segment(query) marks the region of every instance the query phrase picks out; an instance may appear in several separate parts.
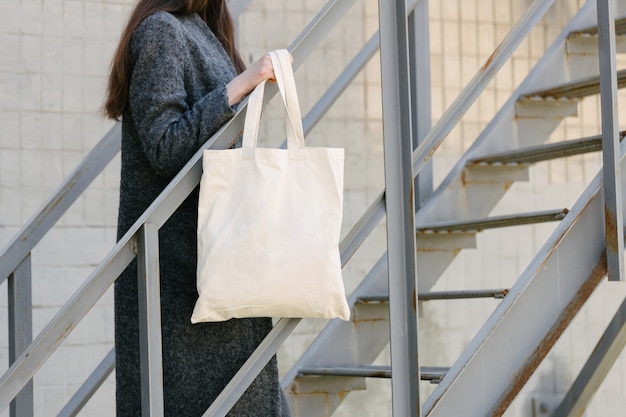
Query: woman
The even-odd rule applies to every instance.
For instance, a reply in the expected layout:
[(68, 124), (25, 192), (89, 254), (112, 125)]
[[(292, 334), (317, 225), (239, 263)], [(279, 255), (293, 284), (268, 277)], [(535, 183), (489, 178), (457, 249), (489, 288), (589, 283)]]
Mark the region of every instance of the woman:
[[(233, 107), (261, 81), (274, 77), (270, 57), (265, 56), (246, 70), (234, 44), (233, 24), (224, 0), (139, 0), (123, 33), (112, 64), (105, 110), (110, 119), (122, 120), (122, 159), (118, 235), (120, 239), (204, 142), (234, 114)], [(232, 320), (221, 323), (189, 324), (196, 297), (196, 233), (198, 194), (196, 188), (159, 231), (160, 255), (163, 353), (163, 380), (165, 415), (174, 417), (201, 416), (271, 328), (270, 318)], [(116, 408), (118, 417), (141, 415), (141, 402), (136, 264), (134, 262), (115, 283)], [(280, 416), (281, 412), (277, 366), (274, 358), (231, 411), (230, 415), (240, 417)]]

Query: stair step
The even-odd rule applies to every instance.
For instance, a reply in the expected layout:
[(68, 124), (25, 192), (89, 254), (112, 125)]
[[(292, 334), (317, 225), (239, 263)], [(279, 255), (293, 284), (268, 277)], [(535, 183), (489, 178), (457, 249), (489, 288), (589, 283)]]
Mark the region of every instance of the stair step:
[[(378, 378), (391, 378), (391, 366), (377, 366), (371, 365), (368, 366), (325, 367), (299, 369), (298, 376), (302, 377), (307, 376), (326, 376), (349, 377)], [(426, 366), (420, 368), (420, 379), (424, 381), (429, 381), (432, 383), (439, 383), (450, 368), (446, 367), (430, 367)]]
[(417, 229), (417, 234), (455, 233), (454, 232), (481, 231), (487, 229), (498, 228), (531, 224), (562, 220), (568, 212), (568, 208), (521, 214), (509, 215), (489, 217), (485, 219), (453, 222), (430, 225), (431, 226), (423, 227)]
[[(526, 164), (566, 157), (592, 152), (601, 151), (602, 147), (602, 136), (598, 135), (589, 137), (536, 146), (499, 153), (483, 157), (473, 159), (468, 162), (468, 166), (489, 165)], [(620, 142), (626, 135), (626, 130), (620, 133)]]
[[(505, 297), (509, 290), (507, 289), (483, 289), (481, 290), (469, 290), (443, 291), (418, 293), (418, 300), (421, 301), (442, 300), (461, 299), (492, 298), (501, 299)], [(357, 302), (365, 304), (372, 303), (379, 303), (388, 302), (389, 298), (388, 294), (380, 294), (376, 295), (361, 296), (357, 300)]]
[[(615, 31), (616, 35), (626, 35), (626, 17), (615, 20)], [(593, 26), (586, 29), (581, 30), (573, 32), (569, 35), (570, 37), (578, 35), (594, 35), (594, 36), (598, 34), (598, 26)]]
[[(599, 52), (598, 43), (598, 27), (594, 26), (586, 29), (574, 31), (569, 34), (567, 40), (567, 51), (571, 58), (580, 57), (586, 57), (592, 60), (597, 60)], [(626, 53), (626, 18), (622, 18), (615, 21), (616, 49), (616, 53)], [(576, 66), (576, 61), (571, 61), (570, 64)]]
[[(600, 88), (600, 76), (594, 76), (572, 82), (571, 82), (552, 88), (533, 92), (520, 97), (520, 100), (531, 99), (562, 99), (574, 99), (599, 94)], [(626, 87), (626, 69), (617, 72), (617, 80), (618, 88), (622, 88)]]

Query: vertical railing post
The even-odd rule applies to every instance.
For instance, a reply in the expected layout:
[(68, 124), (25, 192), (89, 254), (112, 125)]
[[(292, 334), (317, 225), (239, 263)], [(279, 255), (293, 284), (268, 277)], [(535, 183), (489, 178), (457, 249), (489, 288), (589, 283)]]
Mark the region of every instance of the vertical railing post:
[(418, 345), (416, 254), (414, 215), (414, 190), (412, 152), (411, 105), (406, 0), (379, 0), (379, 7), (383, 116), (388, 257), (391, 361), (392, 375), (392, 399), (393, 415), (399, 417), (420, 417)]
[[(414, 150), (421, 143), (430, 131), (432, 126), (431, 101), (430, 54), (429, 39), (429, 13), (427, 0), (418, 0), (413, 10), (408, 16), (409, 54), (410, 75), (411, 83), (412, 128), (414, 140), (413, 145)], [(416, 207), (420, 207), (433, 192), (433, 170), (431, 161), (419, 172), (415, 180), (415, 199)]]
[[(32, 341), (32, 290), (31, 257), (29, 253), (9, 277), (8, 282), (8, 304), (9, 326), (9, 361), (12, 365), (17, 358), (29, 345)], [(32, 417), (34, 413), (33, 398), (33, 382), (31, 379), (10, 404), (10, 417)]]
[(139, 320), (140, 342), (140, 356), (142, 407), (142, 417), (160, 417), (164, 416), (163, 395), (163, 381), (161, 323), (160, 290), (159, 255), (158, 226), (146, 222), (139, 233), (139, 248), (137, 256), (138, 268)]
[(603, 173), (604, 185), (607, 267), (609, 280), (615, 281), (624, 280), (624, 266), (623, 255), (624, 251), (623, 232), (622, 199), (618, 120), (617, 105), (616, 41), (615, 36), (615, 24), (612, 0), (597, 0), (597, 9), (599, 49), (600, 83), (602, 122)]

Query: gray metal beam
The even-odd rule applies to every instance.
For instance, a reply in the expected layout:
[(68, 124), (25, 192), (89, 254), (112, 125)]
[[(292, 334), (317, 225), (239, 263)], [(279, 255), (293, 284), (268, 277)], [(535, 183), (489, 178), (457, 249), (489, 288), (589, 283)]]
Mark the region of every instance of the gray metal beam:
[[(353, 377), (376, 378), (392, 378), (392, 370), (390, 366), (376, 366), (371, 365), (367, 366), (352, 366), (334, 367), (326, 368), (322, 367), (318, 368), (307, 368), (299, 370), (299, 376), (334, 376)], [(420, 376), (421, 381), (430, 381), (437, 384), (445, 375), (449, 368), (445, 367), (430, 367), (421, 367)]]
[(113, 347), (98, 366), (94, 370), (79, 389), (72, 397), (56, 417), (76, 417), (82, 409), (93, 395), (109, 376), (113, 371), (115, 367), (115, 351)]
[(163, 382), (161, 322), (160, 287), (159, 250), (158, 227), (151, 223), (145, 223), (138, 236), (139, 250), (137, 257), (137, 268), (139, 312), (140, 361), (141, 377), (142, 417), (160, 417), (164, 416), (163, 395)]
[(253, 0), (229, 0), (227, 4), (228, 8), (233, 20), (235, 20), (242, 14), (252, 1)]
[[(121, 147), (121, 123), (115, 123), (94, 148), (90, 151), (43, 205), (26, 223), (15, 236), (0, 253), (0, 285), (8, 276), (54, 225), (65, 212), (70, 207), (89, 185), (104, 169), (119, 151)], [(238, 17), (251, 2), (251, 0), (230, 0), (229, 5), (234, 20)]]
[(412, 140), (411, 85), (409, 67), (407, 13), (405, 0), (379, 1), (380, 52), (382, 83), (382, 97), (386, 196), (387, 254), (388, 261), (390, 340), (392, 377), (392, 407), (394, 416), (411, 417), (421, 416), (419, 389), (420, 374), (418, 352), (417, 290), (416, 261), (414, 179), (411, 156), (413, 149)]
[[(408, 16), (409, 50), (409, 59), (411, 83), (412, 127), (414, 138), (414, 149), (425, 139), (432, 126), (431, 97), (429, 17), (428, 0), (419, 0), (413, 10)], [(433, 192), (433, 169), (431, 160), (416, 177), (415, 184), (415, 199), (416, 207), (420, 207)]]
[[(9, 363), (13, 364), (19, 355), (25, 351), (32, 340), (32, 277), (31, 258), (29, 253), (8, 278), (8, 305), (9, 327)], [(32, 417), (34, 413), (33, 392), (33, 383), (32, 378), (10, 404), (10, 417)]]
[(135, 257), (136, 238), (132, 235), (121, 240), (91, 275), (37, 336), (24, 353), (20, 355), (0, 379), (0, 411), (4, 410), (12, 400), (29, 381), (37, 371), (61, 344), (78, 323), (104, 294), (119, 275)]
[(611, 369), (626, 345), (626, 298), (622, 303), (606, 329), (604, 333), (561, 403), (551, 417), (570, 417), (581, 416), (597, 390)]
[(289, 335), (293, 331), (300, 321), (300, 319), (290, 319), (282, 318), (274, 327), (236, 374), (222, 392), (205, 413), (202, 417), (225, 417), (235, 403), (266, 365)]
[(602, 118), (602, 136), (605, 218), (608, 276), (609, 280), (616, 281), (624, 280), (624, 257), (621, 174), (619, 148), (620, 143), (618, 123), (617, 100), (616, 53), (615, 26), (613, 7), (613, 0), (597, 0), (600, 82)]
[[(445, 300), (469, 299), (486, 298), (490, 298), (501, 299), (505, 297), (509, 290), (500, 288), (498, 289), (463, 290), (451, 291), (438, 291), (418, 293), (418, 301)], [(378, 294), (376, 295), (366, 295), (358, 297), (357, 302), (362, 303), (384, 303), (389, 301), (389, 294)]]
[(522, 17), (513, 27), (502, 42), (447, 110), (444, 113), (415, 151), (413, 157), (415, 174), (419, 173), (432, 157), (432, 155), (484, 89), (506, 62), (515, 50), (524, 40), (528, 34), (554, 2), (554, 0), (535, 0)]
[[(423, 142), (419, 144), (413, 155), (414, 167), (413, 165), (414, 175), (419, 174), (429, 161), (435, 152), (465, 113), (495, 76), (510, 56), (526, 37), (528, 33), (537, 23), (554, 2), (554, 0), (535, 0), (531, 6), (520, 20), (514, 26), (490, 58), (466, 86), (425, 137)], [(342, 262), (346, 263), (369, 234), (376, 226), (384, 216), (385, 212), (385, 191), (376, 197), (370, 206), (348, 233), (342, 241), (340, 247), (342, 251)]]
[(488, 217), (484, 219), (450, 222), (420, 226), (416, 231), (420, 234), (447, 233), (452, 233), (464, 231), (467, 232), (477, 232), (489, 229), (525, 225), (556, 221), (560, 221), (568, 214), (568, 209), (564, 208), (565, 209), (548, 210), (536, 212)]
[(327, 36), (350, 8), (354, 5), (355, 0), (329, 0), (322, 10), (316, 16), (296, 39), (288, 48), (293, 57), (293, 65), (294, 69), (298, 68), (313, 51), (319, 42)]
[[(201, 164), (202, 152), (207, 148), (220, 149), (228, 148), (239, 136), (243, 127), (245, 112), (243, 108), (210, 139), (205, 143), (129, 230), (82, 286), (29, 346), (28, 355), (22, 354), (0, 379), (0, 411), (7, 407), (9, 403), (79, 322), (75, 318), (82, 318), (111, 285), (117, 277), (135, 257), (136, 235), (144, 223), (151, 223), (158, 227), (162, 226), (176, 209), (199, 183), (202, 170)], [(293, 45), (294, 69), (298, 68), (312, 51), (326, 36), (332, 27), (331, 23), (336, 23), (355, 1), (353, 0), (330, 0), (323, 10), (305, 30)], [(276, 85), (266, 89), (265, 97), (268, 101), (277, 91)]]
[[(544, 98), (582, 98), (600, 93), (601, 93), (600, 82), (600, 76), (592, 76), (586, 78), (566, 83), (556, 87), (540, 90), (524, 94), (520, 99), (526, 99), (535, 97)], [(617, 87), (622, 88), (626, 87), (626, 70), (621, 70), (616, 73), (617, 81)]]
[[(303, 119), (303, 129), (306, 135), (319, 121), (341, 94), (375, 54), (379, 46), (379, 35), (377, 31), (346, 67), (338, 77), (331, 85), (324, 94), (311, 109)], [(286, 143), (281, 147), (285, 148)]]
[[(605, 249), (606, 243), (603, 222), (602, 174), (598, 174), (593, 180), (496, 309), (468, 346), (443, 380), (435, 389), (424, 405), (426, 415), (432, 417), (458, 415), (478, 415), (501, 416), (579, 311), (607, 272)], [(626, 145), (622, 142), (621, 151), (623, 156)]]
[[(598, 151), (602, 150), (602, 135), (597, 135), (578, 139), (563, 141), (513, 150), (476, 158), (469, 161), (467, 165), (468, 167), (480, 165), (523, 164), (545, 161)], [(626, 135), (626, 130), (620, 133), (620, 142)]]
[(17, 266), (32, 250), (41, 239), (54, 225), (63, 214), (83, 192), (88, 186), (102, 171), (119, 151), (121, 146), (120, 135), (120, 123), (114, 125), (93, 149), (87, 155), (64, 181), (61, 185), (6, 246), (0, 254), (0, 285)]

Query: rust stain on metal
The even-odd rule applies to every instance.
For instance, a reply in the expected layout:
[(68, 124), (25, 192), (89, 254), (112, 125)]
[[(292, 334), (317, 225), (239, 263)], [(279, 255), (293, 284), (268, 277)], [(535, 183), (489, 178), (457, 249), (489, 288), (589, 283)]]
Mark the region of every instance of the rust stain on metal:
[(520, 391), (551, 349), (584, 304), (607, 273), (606, 256), (604, 252), (587, 279), (579, 289), (573, 299), (561, 314), (551, 329), (529, 357), (516, 375), (513, 376), (512, 383), (506, 392), (504, 392), (498, 405), (491, 415), (493, 417), (501, 417), (505, 412)]
[(75, 323), (74, 322), (70, 322), (66, 328), (64, 330), (59, 336), (57, 339), (57, 341), (61, 342), (62, 341), (69, 335), (74, 327)]
[(355, 318), (353, 322), (355, 326), (361, 323), (374, 323), (386, 321), (390, 321), (389, 320), (388, 318)]
[(64, 190), (57, 198), (44, 208), (42, 214), (44, 214), (53, 211), (77, 184), (77, 182), (81, 175), (79, 171), (72, 180)]
[(413, 289), (412, 300), (412, 305), (414, 314), (415, 313), (417, 313), (417, 290), (415, 289)]
[[(563, 240), (567, 233), (562, 233), (557, 240), (553, 245), (548, 254), (545, 258), (541, 265), (541, 268), (544, 268), (549, 261), (552, 256)], [(574, 219), (571, 224), (573, 225), (577, 222), (593, 201), (591, 198), (578, 213), (578, 214)]]
[(461, 180), (462, 187), (466, 187), (469, 181), (468, 181), (467, 177), (467, 173), (466, 169), (463, 169), (461, 173), (460, 182)]
[(613, 233), (616, 230), (617, 226), (616, 227), (617, 220), (615, 216), (609, 209), (605, 203), (604, 210), (605, 214), (606, 234), (606, 242), (607, 252), (614, 253), (618, 252), (618, 243), (617, 239), (619, 234)]
[(491, 55), (480, 69), (480, 73), (484, 73), (492, 63), (495, 58), (500, 51), (502, 47), (502, 44), (499, 44)]

